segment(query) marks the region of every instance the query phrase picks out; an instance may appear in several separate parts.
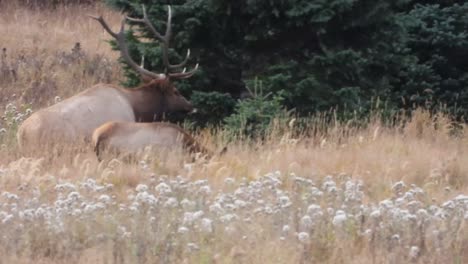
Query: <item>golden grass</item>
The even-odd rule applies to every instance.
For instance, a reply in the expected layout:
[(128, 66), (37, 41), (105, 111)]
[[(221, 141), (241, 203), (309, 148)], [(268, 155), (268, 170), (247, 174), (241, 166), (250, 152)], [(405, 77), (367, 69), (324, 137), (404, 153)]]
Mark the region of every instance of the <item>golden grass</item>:
[[(320, 117), (311, 118), (310, 122), (325, 129), (299, 135), (292, 133), (295, 127), (282, 128), (282, 132), (272, 131), (272, 136), (262, 142), (249, 142), (238, 139), (227, 143), (225, 131), (202, 130), (197, 138), (209, 148), (218, 151), (227, 144), (229, 151), (208, 161), (200, 159), (193, 163), (188, 156), (182, 153), (171, 153), (164, 155), (148, 155), (141, 158), (144, 163), (128, 163), (118, 160), (107, 161), (99, 163), (91, 151), (81, 153), (73, 152), (56, 156), (46, 155), (43, 159), (23, 157), (16, 145), (14, 135), (17, 125), (25, 118), (14, 119), (30, 108), (35, 110), (55, 102), (56, 96), (67, 97), (100, 81), (118, 83), (121, 76), (116, 54), (104, 40), (109, 38), (95, 22), (87, 18), (85, 14), (102, 14), (111, 25), (117, 26), (120, 22), (120, 15), (101, 6), (68, 6), (54, 10), (37, 10), (20, 8), (15, 2), (2, 2), (0, 8), (0, 25), (1, 45), (7, 49), (7, 67), (16, 69), (16, 78), (4, 72), (0, 84), (0, 106), (3, 110), (10, 103), (17, 108), (1, 121), (0, 128), (6, 128), (5, 132), (0, 132), (0, 171), (0, 187), (1, 191), (24, 192), (37, 187), (44, 193), (52, 192), (56, 184), (63, 181), (78, 182), (88, 178), (96, 179), (100, 183), (110, 183), (114, 185), (113, 194), (119, 199), (124, 199), (129, 191), (139, 184), (150, 182), (150, 175), (183, 175), (193, 179), (206, 179), (216, 188), (222, 188), (225, 178), (254, 180), (269, 172), (280, 171), (285, 175), (291, 173), (318, 181), (329, 175), (337, 179), (346, 176), (364, 181), (366, 203), (377, 202), (390, 196), (393, 183), (402, 180), (409, 184), (415, 184), (423, 188), (431, 199), (441, 202), (460, 193), (468, 193), (468, 138), (466, 124), (454, 124), (449, 118), (441, 114), (434, 116), (423, 110), (416, 110), (410, 119), (402, 119), (391, 127), (379, 122), (378, 114), (365, 128), (356, 128), (344, 123), (323, 121)], [(271, 237), (267, 229), (257, 241), (264, 241), (246, 248), (240, 238), (229, 241), (221, 241), (225, 248), (218, 248), (219, 252), (203, 252), (191, 261), (217, 263), (234, 263), (241, 260), (253, 263), (271, 263), (275, 261), (282, 263), (301, 262), (297, 247), (287, 246)], [(372, 259), (369, 253), (360, 250), (372, 248), (368, 241), (353, 245), (337, 242), (327, 246), (326, 242), (315, 241), (311, 246), (319, 254), (329, 255), (328, 263), (347, 262), (370, 263)], [(87, 249), (74, 258), (76, 263), (102, 262), (111, 255), (111, 247), (103, 244), (102, 248)], [(19, 263), (31, 263), (30, 258), (22, 256), (17, 257), (7, 252), (10, 260)], [(81, 42), (82, 51), (77, 60), (71, 49), (76, 42)], [(54, 262), (46, 257), (36, 259), (37, 264)], [(342, 254), (351, 253), (358, 257), (352, 260)], [(454, 125), (458, 126), (456, 136), (454, 132)], [(285, 186), (286, 190), (293, 191), (290, 186)], [(259, 222), (258, 231), (264, 227)]]
[[(70, 5), (51, 10), (45, 9), (29, 9), (21, 6), (15, 1), (1, 1), (0, 6), (0, 35), (2, 36), (0, 56), (0, 105), (3, 109), (9, 103), (14, 103), (20, 108), (24, 109), (29, 107), (35, 109), (52, 104), (59, 98), (68, 97), (99, 82), (120, 83), (120, 68), (117, 62), (118, 52), (112, 51), (109, 45), (104, 41), (108, 39), (107, 33), (93, 20), (87, 17), (88, 14), (103, 15), (112, 27), (120, 24), (121, 15), (100, 5), (92, 6)], [(76, 48), (76, 43), (80, 43), (80, 48)]]
[(117, 58), (118, 54), (111, 50), (110, 46), (102, 40), (109, 39), (106, 32), (99, 27), (95, 21), (86, 16), (89, 15), (102, 15), (110, 25), (118, 27), (122, 18), (120, 14), (107, 8), (102, 5), (93, 5), (89, 6), (75, 5), (60, 6), (56, 9), (51, 10), (47, 9), (30, 9), (22, 7), (15, 1), (2, 1), (0, 4), (0, 34), (2, 37), (1, 48), (7, 48), (11, 56), (15, 56), (24, 52), (51, 53), (58, 51), (63, 51), (71, 49), (76, 42), (80, 42), (83, 47), (91, 54), (100, 54), (113, 59)]
[[(468, 161), (466, 127), (462, 128), (459, 137), (450, 136), (452, 122), (442, 115), (434, 117), (423, 111), (416, 111), (411, 120), (404, 120), (392, 127), (387, 127), (376, 120), (364, 129), (353, 129), (344, 124), (324, 124), (323, 120), (310, 120), (322, 127), (328, 127), (328, 131), (307, 137), (289, 138), (287, 133), (278, 135), (262, 143), (235, 142), (230, 144), (227, 154), (211, 163), (196, 167), (189, 173), (196, 177), (207, 177), (214, 181), (226, 177), (244, 177), (254, 179), (265, 173), (277, 170), (315, 177), (344, 173), (365, 180), (370, 186), (369, 195), (378, 198), (385, 186), (400, 180), (418, 184), (432, 186), (435, 181), (439, 184), (455, 187), (463, 191), (467, 190)], [(88, 87), (97, 81), (109, 81), (117, 84), (121, 75), (116, 61), (117, 55), (103, 40), (108, 39), (107, 34), (85, 14), (102, 14), (114, 26), (119, 24), (121, 15), (100, 5), (92, 6), (71, 5), (54, 10), (41, 10), (21, 8), (14, 2), (3, 3), (0, 12), (0, 33), (3, 37), (2, 45), (7, 48), (10, 63), (22, 56), (41, 61), (43, 66), (35, 66), (33, 62), (21, 66), (17, 73), (19, 80), (0, 83), (2, 92), (8, 100), (1, 102), (2, 109), (8, 103), (15, 103), (19, 108), (27, 106), (34, 110), (54, 102), (56, 96), (66, 97)], [(22, 176), (16, 176), (15, 183), (24, 177), (35, 181), (50, 173), (67, 179), (77, 177), (63, 173), (63, 167), (70, 166), (67, 170), (71, 172), (86, 163), (87, 171), (102, 173), (92, 154), (86, 154), (86, 159), (61, 157), (71, 162), (55, 164), (56, 158), (37, 166), (38, 161), (20, 162), (11, 160), (21, 156), (15, 148), (13, 135), (9, 135), (9, 152), (1, 157), (5, 166), (17, 167)], [(100, 56), (109, 63), (110, 69), (104, 78), (98, 74), (102, 65), (89, 65), (93, 59), (73, 61), (64, 66), (55, 62), (66, 56), (76, 41), (80, 42), (86, 57)], [(185, 172), (180, 157), (154, 162), (154, 168), (164, 173), (177, 175)], [(220, 149), (223, 133), (215, 134), (208, 130), (203, 132), (202, 141), (212, 148)], [(94, 71), (83, 73), (86, 67), (96, 67)], [(23, 166), (31, 170), (25, 174)]]
[[(424, 111), (415, 111), (412, 118), (394, 127), (387, 127), (376, 120), (364, 129), (349, 128), (346, 124), (336, 124), (328, 131), (309, 136), (300, 135), (294, 138), (287, 133), (279, 137), (271, 138), (263, 142), (249, 142), (236, 140), (228, 143), (223, 138), (223, 131), (213, 132), (207, 130), (198, 135), (199, 140), (217, 153), (226, 143), (228, 150), (223, 156), (216, 156), (206, 163), (203, 158), (188, 167), (183, 164), (191, 163), (189, 156), (179, 152), (141, 156), (141, 160), (145, 161), (149, 169), (159, 175), (186, 175), (194, 179), (208, 178), (214, 184), (223, 182), (226, 177), (256, 179), (269, 172), (280, 171), (320, 180), (327, 175), (345, 175), (364, 180), (368, 187), (367, 194), (369, 199), (376, 200), (381, 199), (390, 193), (389, 186), (398, 181), (402, 181), (424, 187), (435, 198), (445, 199), (455, 193), (468, 191), (468, 139), (462, 127), (459, 137), (451, 136), (447, 127), (451, 125), (447, 119), (433, 119)], [(4, 166), (10, 170), (10, 177), (3, 178), (3, 185), (12, 187), (24, 184), (37, 184), (52, 175), (58, 178), (75, 181), (89, 177), (133, 188), (143, 179), (139, 175), (138, 164), (115, 160), (98, 163), (91, 150), (78, 154), (74, 152), (58, 157), (48, 157), (40, 160), (32, 158), (19, 158), (23, 155), (13, 145), (7, 157), (3, 156)], [(450, 192), (445, 191), (445, 187), (453, 188)]]

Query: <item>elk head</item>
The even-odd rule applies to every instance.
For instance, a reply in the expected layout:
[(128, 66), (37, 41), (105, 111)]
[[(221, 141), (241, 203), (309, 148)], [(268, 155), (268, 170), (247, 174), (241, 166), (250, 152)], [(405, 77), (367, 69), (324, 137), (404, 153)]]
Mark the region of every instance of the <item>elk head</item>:
[[(198, 68), (198, 62), (193, 69), (187, 72), (185, 66), (190, 57), (190, 49), (188, 49), (185, 59), (180, 64), (171, 64), (169, 61), (169, 48), (172, 31), (171, 21), (172, 17), (170, 5), (168, 8), (168, 16), (166, 26), (166, 31), (164, 35), (160, 34), (151, 23), (148, 18), (145, 6), (142, 4), (143, 18), (139, 18), (124, 17), (121, 23), (121, 27), (118, 33), (113, 32), (102, 17), (89, 16), (98, 21), (101, 25), (116, 41), (122, 57), (130, 67), (138, 73), (145, 84), (134, 90), (135, 94), (131, 99), (134, 108), (137, 121), (147, 122), (156, 120), (161, 117), (164, 113), (180, 111), (189, 112), (193, 110), (193, 106), (178, 90), (172, 83), (171, 80), (188, 78), (194, 75)], [(162, 57), (165, 68), (164, 73), (155, 73), (147, 70), (133, 61), (129, 54), (127, 45), (125, 41), (125, 24), (127, 20), (134, 22), (141, 23), (146, 26), (156, 39), (160, 41), (162, 45)], [(184, 68), (181, 72), (175, 72), (176, 70)]]

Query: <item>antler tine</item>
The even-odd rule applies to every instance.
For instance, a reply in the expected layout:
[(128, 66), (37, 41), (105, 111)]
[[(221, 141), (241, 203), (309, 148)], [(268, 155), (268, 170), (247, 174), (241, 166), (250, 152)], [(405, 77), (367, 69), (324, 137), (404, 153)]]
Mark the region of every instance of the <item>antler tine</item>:
[(172, 34), (172, 12), (171, 7), (172, 6), (168, 5), (168, 16), (166, 26), (166, 30), (165, 37), (167, 38), (166, 43), (167, 43), (167, 47), (169, 47), (170, 39), (170, 38)]
[(172, 6), (168, 5), (168, 16), (166, 25), (165, 40), (166, 38), (165, 44), (163, 48), (163, 62), (166, 67), (165, 72), (166, 70), (166, 74), (168, 73), (171, 67), (169, 60), (169, 53), (170, 39), (172, 32), (172, 14), (171, 7)]
[(100, 15), (99, 17), (93, 16), (88, 16), (98, 21), (102, 26), (112, 37), (116, 39), (119, 49), (121, 53), (121, 57), (127, 62), (130, 67), (143, 76), (148, 76), (152, 78), (164, 78), (165, 76), (160, 75), (147, 70), (140, 66), (135, 62), (131, 58), (128, 51), (128, 47), (125, 41), (125, 26), (126, 18), (122, 19), (120, 31), (117, 33), (113, 32), (105, 21)]
[(148, 17), (145, 5), (142, 4), (143, 19), (142, 17), (142, 19), (127, 17), (130, 21), (141, 23), (142, 23), (146, 26), (147, 26), (151, 33), (159, 40), (163, 43), (163, 63), (166, 67), (166, 75), (170, 67), (169, 58), (169, 50), (168, 52), (170, 41), (170, 37), (172, 29), (171, 28), (172, 14), (170, 6), (168, 6), (168, 18), (166, 28), (166, 32), (164, 36), (161, 35), (155, 28), (150, 21)]
[[(168, 73), (172, 70), (184, 67), (187, 63), (190, 57), (190, 49), (187, 50), (187, 53), (184, 59), (181, 63), (172, 65), (169, 61), (169, 54), (170, 38), (172, 34), (172, 10), (170, 6), (168, 6), (168, 13), (165, 36), (161, 35), (152, 24), (149, 19), (145, 5), (142, 5), (143, 18), (134, 18), (126, 16), (122, 22), (121, 28), (119, 33), (113, 32), (101, 16), (99, 17), (89, 16), (98, 21), (109, 34), (116, 39), (123, 59), (136, 71), (142, 75), (146, 75), (155, 78), (163, 78), (168, 77), (182, 79), (191, 77), (195, 73), (199, 66), (198, 62), (196, 65), (191, 71), (187, 72), (183, 71), (178, 73)], [(161, 41), (163, 46), (162, 48), (163, 62), (166, 68), (165, 70), (165, 74), (158, 74), (149, 71), (140, 66), (131, 59), (125, 39), (124, 29), (126, 18), (130, 21), (144, 24), (154, 36), (157, 40)]]
[(118, 34), (112, 31), (108, 25), (105, 21), (102, 16), (97, 17), (97, 16), (88, 15), (88, 17), (89, 17), (99, 22), (104, 29), (113, 37), (117, 39), (118, 38)]
[(169, 73), (168, 75), (170, 78), (185, 79), (190, 77), (194, 75), (198, 69), (199, 65), (199, 63), (197, 63), (195, 67), (191, 70), (189, 72), (185, 72), (185, 68), (182, 72), (178, 73)]
[(165, 44), (167, 41), (167, 40), (166, 36), (162, 36), (155, 28), (151, 23), (148, 18), (145, 5), (142, 5), (143, 18), (142, 19), (134, 18), (126, 16), (126, 17), (129, 21), (141, 23), (145, 24), (150, 30), (150, 31), (157, 39), (161, 41)]
[(169, 65), (169, 69), (175, 69), (180, 68), (185, 66), (188, 61), (190, 57), (190, 48), (189, 50), (188, 48), (187, 53), (184, 59), (181, 63), (173, 65), (171, 64)]

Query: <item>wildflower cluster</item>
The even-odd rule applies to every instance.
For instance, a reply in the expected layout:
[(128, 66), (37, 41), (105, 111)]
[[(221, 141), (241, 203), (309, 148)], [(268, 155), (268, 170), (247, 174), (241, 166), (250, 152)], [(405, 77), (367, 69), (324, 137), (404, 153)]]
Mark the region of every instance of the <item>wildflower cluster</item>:
[[(148, 184), (140, 184), (122, 196), (117, 198), (113, 184), (99, 184), (94, 180), (88, 179), (80, 183), (64, 182), (56, 185), (53, 192), (42, 193), (40, 189), (34, 189), (31, 197), (26, 198), (13, 193), (3, 192), (0, 201), (0, 244), (15, 248), (20, 253), (40, 253), (47, 250), (59, 256), (64, 245), (71, 245), (82, 250), (110, 242), (119, 244), (119, 251), (127, 257), (141, 259), (149, 256), (176, 261), (182, 256), (193, 256), (201, 253), (199, 249), (214, 250), (217, 244), (234, 245), (244, 245), (244, 256), (251, 246), (258, 245), (264, 238), (293, 247), (299, 255), (304, 254), (312, 258), (331, 256), (332, 252), (317, 252), (322, 247), (341, 247), (345, 244), (356, 246), (356, 241), (364, 241), (370, 245), (368, 249), (371, 254), (387, 256), (393, 253), (396, 260), (405, 261), (435, 254), (441, 258), (446, 257), (443, 253), (455, 250), (454, 244), (463, 243), (464, 228), (468, 220), (468, 196), (460, 195), (440, 204), (433, 203), (421, 188), (398, 182), (391, 188), (392, 196), (377, 203), (365, 203), (364, 184), (360, 181), (344, 176), (337, 177), (327, 176), (320, 183), (292, 174), (286, 176), (274, 171), (256, 180), (226, 178), (222, 186), (215, 191), (207, 180), (191, 181), (182, 177), (152, 176)], [(50, 202), (51, 195), (55, 198)], [(136, 252), (130, 248), (137, 248)]]

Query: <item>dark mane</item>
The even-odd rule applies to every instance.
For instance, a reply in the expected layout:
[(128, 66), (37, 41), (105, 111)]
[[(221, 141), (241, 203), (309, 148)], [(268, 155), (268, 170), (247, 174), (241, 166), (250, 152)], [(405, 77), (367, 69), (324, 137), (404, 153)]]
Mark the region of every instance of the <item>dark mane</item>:
[(142, 84), (132, 89), (135, 90), (139, 90), (154, 89), (158, 89), (163, 92), (168, 90), (172, 87), (172, 83), (167, 78), (165, 79), (154, 79), (148, 82)]

